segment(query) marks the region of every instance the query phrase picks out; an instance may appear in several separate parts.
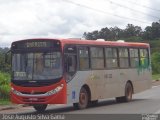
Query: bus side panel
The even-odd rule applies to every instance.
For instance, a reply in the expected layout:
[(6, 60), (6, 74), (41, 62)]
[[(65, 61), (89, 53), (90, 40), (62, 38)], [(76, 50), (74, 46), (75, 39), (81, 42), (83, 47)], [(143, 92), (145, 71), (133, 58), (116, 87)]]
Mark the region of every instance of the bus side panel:
[(75, 103), (79, 101), (79, 95), (81, 87), (86, 83), (84, 82), (88, 80), (86, 79), (90, 79), (91, 73), (91, 71), (77, 71), (77, 72), (72, 79), (73, 80), (70, 80), (67, 84), (67, 103)]
[(135, 93), (137, 93), (145, 90), (151, 88), (151, 71), (149, 69), (145, 69), (140, 71), (139, 70), (138, 68), (134, 69), (122, 69), (118, 71), (120, 72), (119, 76), (120, 82), (119, 80), (120, 84), (119, 82), (120, 90), (120, 96), (124, 96), (124, 92), (126, 83), (127, 81), (131, 81), (133, 86), (134, 92)]
[(100, 70), (94, 70), (90, 71), (78, 71), (74, 77), (67, 85), (68, 104), (69, 103), (75, 103), (79, 101), (79, 96), (80, 90), (83, 85), (88, 85), (89, 89), (90, 87), (91, 96), (91, 100), (94, 100), (108, 98), (118, 96), (120, 96), (119, 88), (118, 84), (119, 79), (118, 78), (119, 70)]
[(127, 82), (127, 81), (131, 81), (133, 85), (134, 93), (137, 93), (145, 90), (150, 88), (151, 86), (151, 71), (148, 69), (146, 69), (139, 71), (138, 67), (134, 69), (125, 69), (107, 70), (101, 70), (83, 71), (77, 71), (77, 72), (71, 81), (68, 82), (67, 87), (67, 103), (75, 103), (79, 101), (79, 95), (81, 87), (86, 84), (90, 88), (91, 94), (91, 100), (94, 100), (108, 98), (123, 96), (125, 95), (125, 86)]

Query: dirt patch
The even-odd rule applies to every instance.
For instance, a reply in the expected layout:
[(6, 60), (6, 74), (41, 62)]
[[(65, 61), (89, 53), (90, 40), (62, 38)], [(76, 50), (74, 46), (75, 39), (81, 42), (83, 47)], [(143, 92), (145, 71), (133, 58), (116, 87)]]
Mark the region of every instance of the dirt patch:
[(154, 81), (152, 82), (152, 86), (156, 86), (160, 85), (160, 80), (158, 81)]

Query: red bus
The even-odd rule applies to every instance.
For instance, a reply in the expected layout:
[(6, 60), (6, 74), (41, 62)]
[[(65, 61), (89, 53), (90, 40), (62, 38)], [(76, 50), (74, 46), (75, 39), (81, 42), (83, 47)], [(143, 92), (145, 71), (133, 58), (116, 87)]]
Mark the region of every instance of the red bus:
[(98, 103), (98, 99), (102, 99), (115, 97), (117, 102), (127, 102), (132, 100), (132, 94), (137, 93), (150, 88), (151, 84), (151, 76), (150, 53), (150, 49), (149, 44), (145, 43), (122, 42), (100, 41), (87, 40), (67, 39), (46, 39), (43, 38), (39, 39), (29, 39), (17, 41), (12, 43), (11, 47), (12, 57), (12, 66), (11, 95), (11, 99), (13, 103), (20, 104), (29, 104), (33, 106), (37, 111), (44, 111), (48, 104), (64, 104), (73, 103), (74, 108), (84, 109), (89, 105)]

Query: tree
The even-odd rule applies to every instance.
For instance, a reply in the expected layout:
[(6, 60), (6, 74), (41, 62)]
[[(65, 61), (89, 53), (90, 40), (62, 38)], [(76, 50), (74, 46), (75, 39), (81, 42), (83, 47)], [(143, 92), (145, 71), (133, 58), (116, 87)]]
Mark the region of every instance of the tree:
[(159, 38), (160, 38), (160, 23), (158, 22), (153, 22), (151, 26), (147, 26), (145, 29), (143, 36), (144, 39), (150, 40), (154, 40), (155, 38), (155, 40)]
[(135, 26), (132, 24), (128, 24), (126, 27), (125, 31), (124, 29), (125, 33), (125, 37), (130, 37), (137, 36), (141, 36), (142, 35), (142, 31), (141, 27), (137, 26)]
[(106, 26), (105, 28), (102, 28), (99, 32), (99, 38), (107, 40), (111, 38), (109, 36), (110, 34), (110, 28), (109, 30)]
[(147, 26), (145, 29), (145, 31), (143, 33), (143, 38), (149, 40), (153, 39), (152, 32), (152, 27), (151, 26)]
[(11, 70), (11, 63), (10, 65), (11, 61), (11, 55), (9, 54), (7, 58), (8, 58), (6, 62), (5, 61), (5, 53), (9, 51), (9, 48), (0, 48), (0, 71), (4, 72), (8, 72), (8, 74)]
[(153, 22), (152, 25), (152, 38), (155, 39), (160, 37), (160, 23), (158, 22)]
[(111, 26), (110, 31), (110, 39), (111, 39), (115, 40), (120, 39), (124, 37), (124, 31), (121, 29), (117, 27), (112, 28)]

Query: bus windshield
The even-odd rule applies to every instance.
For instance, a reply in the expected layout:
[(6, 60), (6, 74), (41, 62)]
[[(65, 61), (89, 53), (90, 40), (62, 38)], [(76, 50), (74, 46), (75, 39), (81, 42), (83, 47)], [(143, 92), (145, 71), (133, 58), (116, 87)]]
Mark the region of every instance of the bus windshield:
[(12, 63), (13, 79), (16, 80), (44, 80), (60, 78), (62, 75), (62, 61), (61, 52), (38, 52), (36, 53), (13, 53), (12, 58)]

